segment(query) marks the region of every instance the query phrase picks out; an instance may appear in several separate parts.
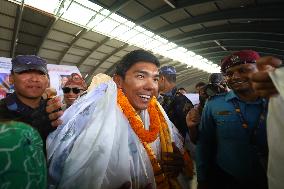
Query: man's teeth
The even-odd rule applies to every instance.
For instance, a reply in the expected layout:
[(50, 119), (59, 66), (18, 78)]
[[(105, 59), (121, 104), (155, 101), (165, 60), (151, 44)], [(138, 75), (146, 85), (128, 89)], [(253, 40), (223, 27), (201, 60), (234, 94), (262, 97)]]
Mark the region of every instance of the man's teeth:
[(243, 81), (238, 81), (233, 83), (240, 84), (244, 83), (244, 81)]
[(147, 99), (150, 99), (150, 96), (148, 95), (139, 95), (141, 98), (149, 100)]

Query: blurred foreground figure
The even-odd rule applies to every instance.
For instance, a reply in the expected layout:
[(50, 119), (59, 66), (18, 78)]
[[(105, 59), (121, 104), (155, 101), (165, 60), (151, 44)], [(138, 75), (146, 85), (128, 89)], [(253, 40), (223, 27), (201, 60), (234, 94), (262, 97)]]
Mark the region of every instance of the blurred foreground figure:
[(283, 178), (284, 174), (284, 164), (283, 166), (284, 154), (283, 146), (284, 140), (284, 124), (283, 120), (284, 110), (284, 83), (283, 85), (284, 77), (284, 68), (281, 60), (273, 57), (264, 57), (257, 60), (257, 65), (259, 72), (252, 75), (253, 86), (255, 91), (261, 96), (266, 97), (270, 97), (269, 102), (268, 114), (267, 121), (267, 135), (269, 151), (268, 172), (268, 179), (269, 189), (284, 189), (284, 182)]
[(19, 122), (15, 122), (0, 122), (0, 184), (0, 188), (11, 189), (17, 189), (21, 188), (32, 189), (46, 189), (47, 183), (46, 162), (43, 150), (43, 143), (41, 138), (39, 134), (36, 130), (29, 126), (23, 123)]

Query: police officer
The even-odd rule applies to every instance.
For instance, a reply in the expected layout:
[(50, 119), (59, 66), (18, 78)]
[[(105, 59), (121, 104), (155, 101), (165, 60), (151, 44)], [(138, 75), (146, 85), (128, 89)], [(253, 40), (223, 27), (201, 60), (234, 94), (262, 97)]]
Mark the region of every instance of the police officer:
[(178, 91), (176, 85), (176, 71), (174, 67), (172, 66), (164, 66), (160, 68), (159, 73), (159, 91), (160, 95), (158, 99), (168, 116), (171, 121), (172, 121), (184, 138), (185, 138), (187, 133), (188, 133), (188, 129), (186, 123), (186, 116), (188, 112), (193, 106), (192, 102), (184, 95), (181, 93), (176, 92)]
[(12, 59), (12, 68), (10, 77), (10, 81), (14, 86), (15, 92), (9, 95), (5, 98), (0, 101), (0, 121), (18, 121), (23, 122), (28, 124), (34, 128), (38, 131), (44, 143), (44, 152), (45, 150), (45, 141), (49, 133), (55, 130), (56, 126), (60, 125), (62, 121), (58, 118), (64, 113), (61, 111), (55, 111), (62, 107), (62, 103), (61, 103), (59, 98), (55, 98), (48, 101), (43, 99), (42, 96), (44, 92), (49, 85), (49, 80), (47, 66), (46, 61), (40, 57), (32, 55), (19, 55)]
[(227, 93), (220, 94), (210, 98), (207, 102), (204, 108), (199, 129), (199, 136), (196, 149), (197, 161), (198, 188), (238, 189), (257, 188), (267, 188), (266, 167), (267, 150), (266, 131), (265, 124), (266, 120), (266, 101), (258, 96), (253, 90), (249, 79), (249, 75), (257, 71), (255, 63), (259, 56), (257, 52), (249, 50), (244, 50), (235, 53), (223, 59), (221, 65), (221, 72), (224, 74), (227, 84), (232, 90)]

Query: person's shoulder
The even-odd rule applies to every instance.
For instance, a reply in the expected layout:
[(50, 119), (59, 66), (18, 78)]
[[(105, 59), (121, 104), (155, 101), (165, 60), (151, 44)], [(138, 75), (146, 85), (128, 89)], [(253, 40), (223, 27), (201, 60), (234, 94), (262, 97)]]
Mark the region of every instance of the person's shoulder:
[(229, 92), (224, 92), (226, 93), (220, 93), (213, 96), (210, 96), (208, 99), (208, 101), (212, 101), (221, 100), (225, 98), (228, 93)]

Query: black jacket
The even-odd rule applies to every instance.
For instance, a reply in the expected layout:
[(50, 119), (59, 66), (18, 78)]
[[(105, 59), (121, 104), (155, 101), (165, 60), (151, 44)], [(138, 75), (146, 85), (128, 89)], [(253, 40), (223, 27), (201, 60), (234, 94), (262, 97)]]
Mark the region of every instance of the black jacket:
[(181, 94), (177, 95), (176, 91), (177, 91), (176, 87), (169, 92), (163, 95), (163, 97), (160, 103), (164, 109), (172, 123), (174, 123), (174, 124), (179, 131), (181, 135), (185, 138), (187, 133), (189, 132), (188, 129), (186, 122), (186, 116), (190, 109), (194, 107), (192, 103), (185, 95)]
[(0, 121), (10, 121), (12, 120), (26, 123), (30, 125), (38, 131), (42, 139), (44, 144), (44, 149), (45, 147), (45, 142), (48, 135), (48, 134), (52, 132), (55, 128), (51, 126), (51, 122), (48, 117), (48, 115), (45, 109), (47, 101), (43, 99), (41, 99), (39, 107), (34, 109), (22, 103), (17, 97), (15, 93), (13, 93), (8, 96), (0, 101)]

